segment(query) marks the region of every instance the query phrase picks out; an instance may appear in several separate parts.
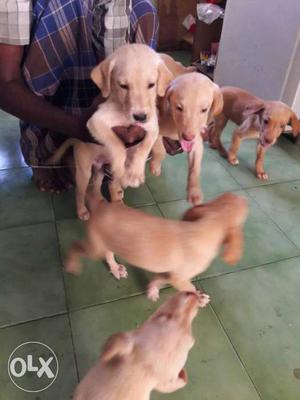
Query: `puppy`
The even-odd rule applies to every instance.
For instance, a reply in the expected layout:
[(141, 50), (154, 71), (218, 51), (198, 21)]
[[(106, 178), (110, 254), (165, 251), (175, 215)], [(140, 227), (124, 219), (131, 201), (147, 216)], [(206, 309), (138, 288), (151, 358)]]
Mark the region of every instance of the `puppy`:
[(205, 294), (199, 294), (188, 292), (183, 292), (172, 297), (159, 307), (157, 311), (144, 322), (139, 328), (129, 332), (116, 334), (110, 337), (104, 346), (100, 359), (82, 380), (75, 392), (74, 400), (149, 400), (152, 390), (156, 390), (162, 393), (171, 393), (185, 386), (188, 379), (184, 366), (187, 359), (188, 353), (195, 343), (192, 334), (192, 321), (196, 317), (199, 307), (205, 307), (209, 301), (209, 297)]
[[(113, 179), (110, 189), (114, 200), (121, 200), (123, 195), (122, 189), (128, 186), (136, 187), (143, 183), (145, 178), (145, 164), (150, 151), (158, 136), (158, 118), (156, 106), (156, 97), (164, 95), (168, 84), (173, 76), (158, 54), (147, 45), (139, 44), (123, 45), (91, 71), (91, 77), (100, 89), (102, 94), (107, 100), (99, 105), (98, 109), (87, 122), (87, 126), (91, 134), (103, 146), (80, 142), (75, 139), (68, 139), (47, 162), (50, 163), (57, 163), (64, 152), (68, 147), (73, 146), (76, 169), (77, 212), (80, 219), (88, 220), (89, 214), (85, 202), (86, 190), (92, 174), (92, 168), (100, 170), (104, 163), (110, 163)], [(126, 151), (124, 144), (111, 129), (117, 126), (141, 126), (146, 132), (143, 140)], [(96, 190), (103, 177), (103, 174), (99, 173), (95, 182)]]
[[(241, 144), (242, 140), (250, 138), (257, 139), (257, 154), (255, 168), (257, 178), (261, 180), (267, 180), (268, 176), (264, 168), (264, 159), (266, 150), (274, 144), (283, 131), (286, 125), (290, 122), (292, 126), (292, 131), (294, 136), (298, 135), (300, 131), (300, 124), (294, 112), (285, 104), (279, 101), (266, 101), (259, 98), (244, 90), (234, 87), (223, 87), (221, 90), (223, 94), (224, 103), (223, 112), (216, 117), (214, 126), (210, 133), (210, 140), (212, 148), (216, 148), (223, 157), (228, 158), (229, 163), (233, 165), (238, 165), (237, 153)], [(229, 119), (239, 126), (234, 130), (230, 147), (228, 151), (223, 147), (220, 138), (222, 131)]]
[(200, 204), (202, 200), (202, 196), (200, 188), (200, 172), (203, 149), (202, 133), (206, 128), (211, 117), (216, 115), (221, 112), (223, 105), (222, 95), (219, 87), (204, 75), (196, 72), (191, 72), (180, 75), (171, 82), (166, 92), (160, 111), (159, 122), (160, 134), (152, 149), (152, 158), (150, 164), (150, 169), (153, 175), (160, 175), (162, 161), (166, 156), (166, 152), (164, 147), (162, 137), (168, 137), (180, 141), (182, 149), (187, 152), (188, 160), (188, 183), (187, 188), (188, 194), (187, 198), (189, 202), (195, 205)]
[(184, 66), (181, 62), (176, 61), (170, 56), (164, 53), (159, 53), (160, 56), (167, 67), (172, 74), (174, 80), (177, 76), (190, 72), (196, 72), (197, 68), (194, 66), (187, 66), (189, 67)]
[(195, 291), (195, 286), (189, 281), (194, 277), (208, 268), (211, 262), (217, 255), (222, 245), (224, 245), (223, 258), (228, 264), (234, 264), (240, 259), (243, 249), (243, 233), (242, 229), (247, 215), (247, 201), (243, 198), (231, 193), (227, 193), (203, 205), (191, 208), (183, 217), (183, 221), (169, 220), (149, 215), (139, 210), (130, 208), (120, 203), (95, 202), (91, 207), (92, 211), (92, 216), (87, 225), (87, 238), (85, 242), (75, 242), (70, 249), (65, 265), (66, 271), (77, 275), (81, 270), (80, 257), (85, 256), (96, 260), (105, 258), (110, 268), (111, 273), (118, 279), (127, 277), (126, 267), (117, 263), (114, 257), (114, 253), (131, 264), (158, 274), (151, 282), (148, 287), (148, 298), (155, 301), (159, 298), (159, 290), (164, 285), (169, 284), (181, 291)]

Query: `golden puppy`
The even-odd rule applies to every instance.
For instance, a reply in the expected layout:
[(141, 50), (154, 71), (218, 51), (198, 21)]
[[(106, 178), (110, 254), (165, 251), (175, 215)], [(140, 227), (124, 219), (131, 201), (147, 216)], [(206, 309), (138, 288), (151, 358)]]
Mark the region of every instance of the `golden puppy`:
[(169, 220), (146, 214), (139, 210), (130, 208), (120, 203), (114, 203), (98, 202), (91, 206), (92, 214), (87, 226), (87, 238), (85, 242), (75, 242), (69, 252), (65, 265), (66, 271), (76, 274), (80, 273), (80, 256), (86, 256), (93, 259), (106, 259), (112, 273), (116, 278), (127, 277), (126, 267), (117, 263), (114, 257), (114, 253), (131, 264), (158, 274), (150, 283), (148, 289), (148, 297), (152, 300), (157, 300), (159, 296), (159, 291), (162, 286), (169, 283), (181, 291), (195, 291), (195, 286), (189, 281), (194, 277), (208, 268), (211, 262), (217, 255), (222, 245), (224, 245), (223, 258), (227, 263), (234, 264), (240, 259), (243, 249), (243, 233), (242, 229), (248, 210), (246, 199), (231, 193), (227, 193), (203, 205), (191, 208), (183, 217), (183, 221)]
[[(102, 168), (104, 164), (110, 164), (113, 178), (110, 188), (113, 200), (121, 200), (123, 196), (123, 189), (128, 186), (136, 187), (143, 183), (145, 178), (145, 163), (152, 147), (158, 136), (158, 118), (156, 104), (157, 96), (163, 96), (172, 75), (159, 55), (147, 45), (139, 44), (129, 44), (121, 47), (92, 70), (91, 77), (100, 89), (103, 97), (108, 97), (106, 101), (98, 106), (97, 110), (87, 122), (87, 127), (92, 135), (101, 145), (81, 142), (77, 139), (67, 139), (53, 156), (48, 160), (49, 164), (58, 162), (69, 147), (73, 147), (76, 170), (76, 188), (77, 212), (80, 219), (87, 220), (90, 215), (85, 203), (87, 188), (92, 175), (92, 169), (99, 171), (94, 181), (95, 192), (99, 190), (103, 177)], [(146, 132), (142, 141), (127, 150), (124, 144), (115, 133), (112, 128), (117, 127), (141, 126)]]
[(156, 390), (162, 393), (171, 393), (187, 385), (187, 374), (184, 368), (188, 354), (194, 343), (194, 339), (192, 335), (192, 322), (197, 314), (199, 307), (205, 307), (209, 301), (209, 297), (205, 294), (199, 294), (188, 292), (183, 292), (170, 298), (151, 316), (137, 329), (124, 333), (116, 334), (109, 338), (105, 345), (99, 361), (92, 368), (83, 379), (76, 390), (73, 400), (149, 400), (152, 390)]
[(196, 72), (197, 68), (194, 66), (187, 66), (189, 67), (184, 66), (181, 62), (175, 61), (172, 57), (168, 55), (163, 53), (159, 53), (160, 56), (167, 67), (172, 74), (174, 78), (185, 73), (192, 72)]
[[(264, 159), (266, 150), (275, 143), (287, 124), (291, 121), (293, 136), (300, 134), (300, 124), (294, 112), (285, 104), (279, 101), (266, 101), (259, 98), (244, 90), (234, 87), (223, 87), (221, 90), (223, 94), (224, 103), (223, 112), (216, 117), (214, 126), (210, 132), (210, 140), (212, 148), (216, 148), (223, 157), (228, 158), (229, 163), (233, 165), (238, 165), (237, 153), (241, 144), (242, 140), (250, 138), (257, 139), (257, 155), (255, 169), (257, 178), (263, 180), (267, 180), (268, 176), (264, 168)], [(239, 126), (234, 130), (230, 147), (228, 151), (223, 147), (220, 138), (222, 131), (226, 125), (229, 119)]]
[(200, 188), (200, 172), (203, 149), (202, 133), (206, 128), (211, 117), (216, 115), (221, 112), (223, 105), (222, 95), (219, 87), (204, 75), (196, 72), (191, 72), (180, 75), (171, 82), (166, 92), (160, 112), (159, 121), (160, 134), (152, 149), (152, 158), (150, 164), (150, 170), (155, 175), (160, 175), (162, 161), (166, 156), (166, 152), (163, 143), (162, 137), (168, 137), (179, 141), (183, 150), (188, 154), (188, 201), (195, 205), (200, 204), (202, 200), (202, 196)]

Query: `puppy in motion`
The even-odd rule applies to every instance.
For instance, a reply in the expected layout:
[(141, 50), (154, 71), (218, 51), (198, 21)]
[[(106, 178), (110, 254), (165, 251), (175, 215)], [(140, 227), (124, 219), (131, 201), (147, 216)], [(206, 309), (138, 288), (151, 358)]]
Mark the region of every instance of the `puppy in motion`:
[[(228, 159), (230, 164), (235, 165), (239, 163), (237, 156), (238, 151), (242, 141), (249, 138), (258, 139), (257, 144), (257, 152), (255, 168), (257, 178), (261, 180), (268, 180), (268, 175), (264, 168), (264, 159), (266, 150), (275, 143), (287, 124), (291, 122), (293, 135), (296, 136), (300, 133), (300, 124), (295, 114), (290, 107), (279, 101), (266, 101), (259, 98), (244, 90), (234, 87), (223, 87), (221, 90), (223, 94), (224, 105), (222, 113), (215, 118), (215, 123), (210, 135), (211, 146), (219, 151), (220, 155)], [(220, 138), (222, 131), (229, 119), (239, 126), (233, 132), (231, 145), (228, 151), (223, 147)]]
[[(188, 183), (187, 188), (188, 194), (187, 198), (189, 202), (195, 205), (200, 204), (202, 200), (202, 196), (200, 188), (200, 175), (201, 163), (203, 152), (203, 146), (202, 133), (206, 130), (209, 120), (214, 116), (221, 112), (223, 105), (222, 94), (220, 88), (208, 78), (204, 75), (196, 72), (185, 73), (183, 69), (183, 73), (176, 78), (171, 82), (161, 103), (159, 121), (160, 134), (152, 149), (152, 158), (150, 164), (150, 169), (153, 175), (160, 175), (162, 161), (166, 156), (166, 152), (163, 143), (163, 137), (167, 137), (179, 141), (183, 150), (187, 152), (188, 160)], [(171, 70), (177, 70), (174, 66)]]
[(187, 384), (188, 378), (184, 367), (190, 350), (194, 344), (194, 339), (192, 335), (192, 321), (196, 317), (199, 307), (205, 307), (209, 302), (209, 297), (205, 294), (199, 294), (192, 292), (181, 292), (168, 300), (137, 329), (124, 333), (116, 334), (110, 337), (104, 346), (100, 359), (85, 376), (75, 391), (74, 400), (149, 400), (152, 390), (164, 393), (170, 393), (182, 388)]
[[(113, 179), (110, 185), (110, 192), (112, 200), (121, 200), (123, 196), (123, 188), (130, 187), (137, 187), (145, 181), (145, 164), (151, 149), (158, 136), (158, 118), (156, 104), (157, 96), (164, 96), (168, 84), (172, 78), (172, 75), (159, 55), (147, 45), (139, 44), (129, 44), (121, 47), (92, 70), (91, 78), (100, 89), (103, 97), (108, 99), (99, 106), (97, 110), (87, 122), (88, 130), (100, 145), (82, 142), (76, 139), (67, 139), (53, 156), (48, 160), (49, 164), (58, 163), (65, 152), (69, 147), (73, 146), (74, 157), (76, 168), (76, 192), (77, 212), (80, 219), (87, 220), (90, 215), (85, 203), (87, 188), (92, 175), (92, 170), (97, 171), (93, 184), (95, 188), (95, 192), (99, 191), (103, 176), (102, 166), (110, 163)], [(141, 142), (128, 149), (113, 131), (113, 127), (141, 126), (146, 132)]]
[(231, 193), (226, 193), (203, 205), (193, 207), (186, 212), (182, 221), (164, 219), (159, 217), (149, 215), (139, 210), (130, 208), (120, 203), (95, 202), (91, 207), (92, 215), (86, 226), (87, 233), (86, 241), (74, 243), (69, 251), (65, 265), (66, 271), (75, 274), (79, 274), (81, 270), (80, 256), (85, 256), (96, 260), (105, 258), (110, 268), (111, 273), (118, 279), (127, 277), (126, 267), (117, 263), (114, 257), (115, 254), (133, 265), (157, 274), (148, 286), (148, 298), (154, 301), (159, 298), (159, 291), (162, 286), (169, 284), (181, 291), (197, 291), (190, 280), (198, 274), (204, 272), (209, 266), (212, 260), (218, 255), (220, 248), (224, 246), (222, 257), (229, 264), (236, 264), (242, 255), (243, 247), (243, 227), (247, 214), (248, 208), (246, 199)]

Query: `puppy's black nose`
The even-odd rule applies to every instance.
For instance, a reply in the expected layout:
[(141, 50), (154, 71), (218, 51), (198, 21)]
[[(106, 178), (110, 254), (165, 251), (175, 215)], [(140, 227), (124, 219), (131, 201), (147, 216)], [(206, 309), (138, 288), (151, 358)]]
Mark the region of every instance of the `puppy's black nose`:
[(137, 114), (133, 114), (134, 119), (139, 122), (145, 122), (147, 118), (147, 115), (144, 113), (141, 113)]

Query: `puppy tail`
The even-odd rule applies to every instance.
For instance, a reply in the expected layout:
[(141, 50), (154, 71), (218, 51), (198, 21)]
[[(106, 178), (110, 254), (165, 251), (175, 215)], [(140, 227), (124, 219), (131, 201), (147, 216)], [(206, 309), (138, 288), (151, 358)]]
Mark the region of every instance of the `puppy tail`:
[(70, 138), (63, 142), (62, 144), (56, 151), (47, 161), (46, 163), (49, 165), (58, 164), (60, 160), (61, 160), (65, 153), (70, 147), (75, 145), (78, 141), (78, 139), (72, 138)]
[(133, 349), (134, 345), (134, 341), (131, 333), (119, 333), (113, 335), (109, 338), (104, 346), (101, 356), (101, 360), (106, 363), (111, 361), (112, 359), (116, 357), (120, 358), (125, 356), (131, 353)]

